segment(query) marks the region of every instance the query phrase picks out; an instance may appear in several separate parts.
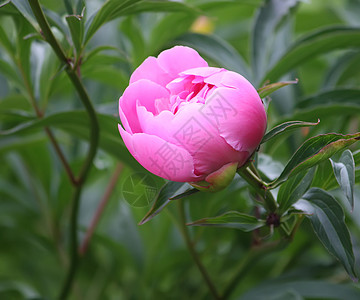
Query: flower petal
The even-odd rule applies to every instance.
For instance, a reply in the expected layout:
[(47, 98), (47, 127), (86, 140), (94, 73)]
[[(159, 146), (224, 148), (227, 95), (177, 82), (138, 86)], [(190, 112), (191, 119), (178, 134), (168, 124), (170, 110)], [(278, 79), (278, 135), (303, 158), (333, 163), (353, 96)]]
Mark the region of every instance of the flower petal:
[(160, 67), (156, 58), (151, 56), (144, 60), (144, 61), (133, 73), (131, 76), (130, 80), (130, 84), (142, 79), (146, 79), (154, 82), (160, 84), (158, 85), (164, 86), (173, 79), (169, 74)]
[(266, 129), (266, 115), (264, 107), (260, 98), (255, 89), (249, 83), (238, 88), (226, 88), (224, 87), (216, 89), (207, 100), (202, 111), (212, 125), (219, 129), (219, 133), (226, 141), (230, 145), (237, 151), (246, 151), (251, 154), (258, 146)]
[(194, 68), (203, 67), (208, 67), (207, 63), (198, 53), (198, 52), (191, 48), (183, 46), (176, 46), (168, 50), (161, 52), (158, 57), (158, 63), (160, 67), (164, 70), (174, 79), (179, 76), (180, 73), (186, 70)]
[(156, 175), (172, 181), (184, 182), (195, 181), (199, 180), (199, 176), (194, 174), (194, 166), (192, 157), (186, 150), (182, 148), (165, 141), (162, 139), (156, 136), (143, 133), (136, 133), (132, 135), (127, 132), (119, 125), (119, 131), (127, 148), (137, 161), (146, 169)]
[(141, 132), (141, 127), (139, 121), (137, 117), (136, 108), (137, 102), (148, 110), (154, 114), (157, 114), (157, 109), (155, 103), (161, 100), (169, 98), (169, 94), (168, 90), (161, 86), (155, 83), (145, 79), (140, 79), (127, 87), (119, 101), (119, 105), (120, 117), (122, 122), (127, 130), (132, 133), (137, 133)]

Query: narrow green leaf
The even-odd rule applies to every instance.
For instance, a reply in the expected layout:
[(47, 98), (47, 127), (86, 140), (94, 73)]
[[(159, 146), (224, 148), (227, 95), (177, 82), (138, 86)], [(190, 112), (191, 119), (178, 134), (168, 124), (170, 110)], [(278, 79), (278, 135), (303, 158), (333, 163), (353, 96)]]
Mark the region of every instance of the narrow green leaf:
[(257, 90), (261, 98), (264, 98), (268, 96), (277, 90), (288, 85), (295, 84), (299, 83), (297, 79), (293, 81), (287, 81), (279, 82), (271, 84), (266, 85), (262, 87)]
[[(89, 124), (88, 117), (85, 111), (70, 111), (53, 114), (41, 119), (34, 119), (33, 117), (29, 120), (29, 115), (24, 115), (12, 113), (12, 118), (21, 118), (24, 122), (10, 129), (6, 130), (0, 131), (0, 136), (26, 132), (48, 126), (52, 126), (60, 129), (72, 135), (84, 140), (89, 140)], [(98, 113), (97, 115), (100, 127), (100, 136), (99, 147), (105, 151), (111, 154), (128, 165), (135, 170), (143, 171), (143, 169), (139, 163), (131, 156), (123, 142), (117, 128), (118, 120), (113, 116)]]
[(142, 225), (149, 221), (158, 214), (171, 202), (170, 198), (174, 198), (176, 193), (177, 194), (180, 190), (180, 194), (184, 188), (187, 188), (188, 184), (186, 183), (169, 181), (162, 187), (158, 194), (152, 207), (144, 217), (139, 223), (139, 225)]
[(199, 192), (201, 191), (195, 188), (191, 188), (187, 190), (186, 191), (175, 196), (170, 198), (170, 200), (176, 200), (189, 196), (198, 192)]
[(306, 191), (309, 187), (313, 179), (315, 171), (315, 167), (311, 169), (300, 172), (296, 175), (289, 179), (280, 187), (279, 192), (277, 198), (279, 205), (280, 214), (285, 212), (303, 196)]
[(354, 196), (355, 174), (355, 164), (353, 156), (351, 151), (347, 149), (342, 154), (338, 162), (336, 162), (330, 159), (334, 172), (336, 179), (340, 186), (340, 187), (346, 196), (353, 211), (354, 205)]
[(222, 39), (214, 35), (206, 35), (195, 33), (188, 33), (176, 39), (175, 42), (192, 47), (205, 55), (211, 59), (215, 62), (220, 66), (239, 73), (245, 77), (250, 80), (250, 72), (248, 66), (244, 60), (236, 50), (229, 43)]
[(290, 276), (282, 276), (282, 278), (276, 279), (266, 280), (259, 285), (257, 285), (242, 295), (238, 300), (263, 300), (265, 294), (267, 299), (273, 299), (283, 291), (294, 291), (304, 298), (307, 299), (337, 300), (341, 299), (352, 300), (358, 300), (360, 297), (360, 292), (358, 288), (352, 285), (338, 284), (329, 281), (311, 280), (298, 280), (294, 281)]
[(316, 136), (309, 139), (304, 142), (291, 158), (289, 162), (288, 162), (280, 176), (270, 184), (270, 188), (274, 188), (292, 176), (300, 172), (318, 164), (322, 161), (329, 158), (339, 151), (348, 147), (352, 144), (360, 140), (360, 133), (346, 135), (331, 133)]
[(283, 56), (270, 70), (263, 79), (262, 81), (270, 80), (271, 81), (275, 81), (282, 76), (301, 64), (319, 55), (338, 49), (346, 49), (352, 47), (360, 47), (360, 29), (352, 27), (332, 27), (319, 30), (301, 38), (293, 44)]
[(165, 1), (125, 0), (121, 1), (115, 0), (109, 0), (93, 15), (89, 19), (86, 23), (86, 32), (84, 42), (85, 45), (95, 33), (103, 24), (121, 16), (123, 16), (131, 14), (135, 14), (143, 12), (172, 12), (174, 11), (179, 12), (184, 11), (191, 14), (198, 13), (194, 8), (184, 3), (172, 1)]
[(257, 78), (258, 77), (263, 75), (268, 63), (267, 58), (269, 57), (268, 52), (270, 43), (274, 41), (268, 37), (275, 37), (275, 31), (278, 25), (284, 18), (288, 16), (292, 9), (296, 6), (299, 1), (297, 0), (267, 0), (259, 9), (255, 21), (255, 25), (252, 34), (252, 57), (254, 73), (257, 74)]
[(206, 226), (226, 228), (232, 228), (241, 230), (247, 232), (252, 231), (265, 225), (265, 220), (258, 220), (256, 217), (235, 211), (229, 211), (219, 216), (206, 218), (201, 219), (187, 224), (189, 226)]
[(11, 0), (11, 2), (17, 9), (27, 20), (34, 28), (38, 30), (39, 28), (38, 24), (30, 6), (28, 2), (29, 1), (17, 0)]
[(84, 23), (83, 16), (81, 15), (70, 15), (65, 17), (66, 20), (69, 27), (72, 40), (78, 54), (78, 56), (82, 48), (82, 44), (84, 32)]
[(327, 250), (342, 263), (345, 269), (352, 279), (352, 280), (357, 281), (357, 275), (355, 269), (355, 260), (353, 252), (353, 248), (348, 229), (345, 223), (345, 218), (344, 213), (341, 207), (333, 197), (333, 196), (321, 189), (317, 188), (311, 188), (302, 198), (306, 200), (301, 200), (296, 204), (296, 208), (304, 211), (311, 222), (314, 230), (316, 234)]
[(317, 107), (321, 106), (322, 107), (325, 105), (330, 106), (335, 104), (339, 104), (343, 105), (348, 104), (356, 106), (360, 106), (360, 89), (335, 89), (337, 90), (332, 90), (319, 93), (311, 96), (298, 102), (296, 106), (297, 108), (301, 109)]
[(315, 187), (321, 188), (328, 191), (334, 189), (339, 186), (338, 185), (333, 170), (330, 160), (325, 160), (316, 166), (316, 171), (312, 182), (312, 186)]
[(313, 123), (300, 121), (292, 121), (286, 122), (276, 126), (265, 134), (261, 142), (262, 143), (264, 143), (280, 134), (290, 131), (290, 130), (298, 128), (303, 127), (315, 126), (319, 124), (320, 120), (319, 119), (317, 123)]

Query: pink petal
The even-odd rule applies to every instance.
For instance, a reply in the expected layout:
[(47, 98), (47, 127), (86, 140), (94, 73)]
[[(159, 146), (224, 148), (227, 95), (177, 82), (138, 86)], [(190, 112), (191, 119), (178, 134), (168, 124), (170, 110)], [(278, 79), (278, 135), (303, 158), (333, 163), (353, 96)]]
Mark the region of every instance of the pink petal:
[(203, 77), (207, 77), (219, 72), (224, 71), (225, 69), (213, 67), (197, 67), (199, 68), (194, 68), (183, 71), (180, 75), (193, 75)]
[(141, 133), (137, 133), (132, 135), (127, 132), (119, 125), (119, 131), (127, 148), (137, 161), (146, 169), (156, 175), (172, 181), (184, 182), (195, 181), (199, 180), (199, 177), (194, 174), (194, 170), (193, 159), (187, 151), (177, 146), (167, 142), (157, 136)]
[(238, 162), (242, 165), (250, 155), (247, 151), (239, 152), (233, 149), (220, 135), (219, 131), (206, 119), (202, 113), (203, 104), (198, 103), (185, 104), (174, 116), (171, 112), (165, 111), (156, 116), (148, 112), (142, 107), (138, 107), (137, 111), (141, 126), (143, 132), (151, 135), (155, 135), (170, 143), (178, 146), (186, 150), (194, 158), (195, 174), (201, 176), (198, 180), (204, 179), (206, 175), (220, 168), (224, 165), (231, 162)]
[(248, 83), (236, 89), (232, 88), (217, 88), (207, 100), (202, 111), (214, 127), (218, 128), (220, 134), (226, 141), (230, 145), (237, 151), (246, 151), (251, 154), (258, 146), (262, 138), (266, 128), (266, 113), (260, 98), (255, 89)]
[(203, 67), (208, 67), (207, 63), (198, 53), (198, 52), (191, 48), (182, 46), (176, 46), (164, 51), (159, 54), (158, 59), (158, 63), (160, 67), (168, 73), (174, 79), (178, 77), (180, 73), (186, 70), (194, 68)]
[(141, 127), (139, 121), (137, 117), (136, 108), (137, 102), (148, 110), (154, 114), (157, 114), (157, 110), (154, 104), (160, 100), (169, 98), (169, 94), (168, 90), (161, 86), (153, 82), (144, 79), (140, 79), (127, 87), (119, 101), (119, 105), (120, 117), (122, 122), (127, 130), (132, 133), (136, 133), (141, 132)]
[(144, 61), (132, 74), (130, 80), (130, 84), (142, 79), (147, 79), (154, 82), (160, 84), (158, 85), (164, 86), (173, 79), (171, 76), (160, 67), (156, 58), (151, 56), (144, 60)]

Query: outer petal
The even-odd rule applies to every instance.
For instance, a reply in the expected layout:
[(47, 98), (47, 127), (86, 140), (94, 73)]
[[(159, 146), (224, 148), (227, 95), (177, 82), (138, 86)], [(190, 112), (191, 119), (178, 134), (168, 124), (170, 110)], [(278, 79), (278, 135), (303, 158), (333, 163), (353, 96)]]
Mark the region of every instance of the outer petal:
[(208, 67), (207, 63), (198, 53), (198, 52), (191, 48), (183, 46), (176, 46), (168, 50), (161, 52), (158, 57), (158, 63), (160, 67), (164, 70), (174, 79), (182, 72), (189, 69), (201, 67)]
[(194, 103), (183, 106), (176, 115), (172, 115), (171, 112), (163, 112), (156, 116), (148, 112), (142, 107), (138, 107), (137, 111), (141, 126), (142, 132), (153, 135), (157, 135), (166, 141), (187, 150), (194, 159), (195, 173), (200, 176), (198, 180), (202, 180), (209, 174), (217, 170), (227, 163), (233, 162), (237, 162), (241, 165), (245, 162), (251, 153), (244, 151), (235, 151), (220, 135), (218, 129), (209, 123), (202, 113), (202, 109), (203, 105), (199, 103)]
[(169, 94), (168, 90), (161, 86), (153, 82), (144, 79), (140, 79), (127, 87), (119, 101), (119, 107), (120, 117), (122, 122), (127, 130), (131, 129), (131, 133), (137, 133), (141, 132), (141, 128), (137, 117), (136, 108), (137, 103), (143, 106), (149, 111), (156, 115), (157, 111), (155, 105), (156, 101), (161, 100), (165, 100), (169, 98)]
[(169, 74), (160, 67), (156, 58), (151, 56), (144, 60), (144, 61), (133, 73), (131, 76), (130, 80), (130, 84), (131, 84), (141, 79), (147, 79), (154, 82), (160, 84), (158, 85), (164, 86), (173, 79)]
[(172, 181), (184, 182), (195, 181), (199, 180), (199, 176), (194, 175), (194, 166), (192, 157), (186, 150), (182, 148), (165, 141), (157, 136), (141, 133), (136, 133), (132, 135), (127, 132), (119, 125), (119, 130), (125, 144), (130, 152), (139, 163), (145, 168), (156, 175)]
[(264, 134), (266, 127), (266, 115), (264, 107), (255, 89), (249, 83), (236, 89), (232, 88), (219, 88), (214, 91), (211, 96), (207, 99), (202, 111), (212, 125), (219, 129), (219, 133), (226, 141), (230, 145), (237, 151), (245, 151), (252, 153), (258, 146)]

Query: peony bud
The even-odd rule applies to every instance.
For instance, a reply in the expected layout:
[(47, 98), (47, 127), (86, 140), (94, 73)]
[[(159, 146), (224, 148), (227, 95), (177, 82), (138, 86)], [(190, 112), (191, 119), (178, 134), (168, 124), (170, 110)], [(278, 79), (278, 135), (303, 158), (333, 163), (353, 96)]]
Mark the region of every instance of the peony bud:
[(122, 124), (118, 129), (129, 151), (141, 165), (154, 174), (169, 180), (181, 182), (190, 182), (202, 187), (204, 179), (208, 184), (206, 190), (214, 190), (227, 185), (235, 169), (246, 163), (260, 143), (266, 128), (266, 116), (263, 104), (255, 88), (243, 77), (237, 73), (220, 68), (209, 67), (196, 51), (187, 47), (177, 46), (161, 53), (157, 58), (149, 57), (135, 70), (130, 79), (130, 83), (119, 100), (119, 111)]

